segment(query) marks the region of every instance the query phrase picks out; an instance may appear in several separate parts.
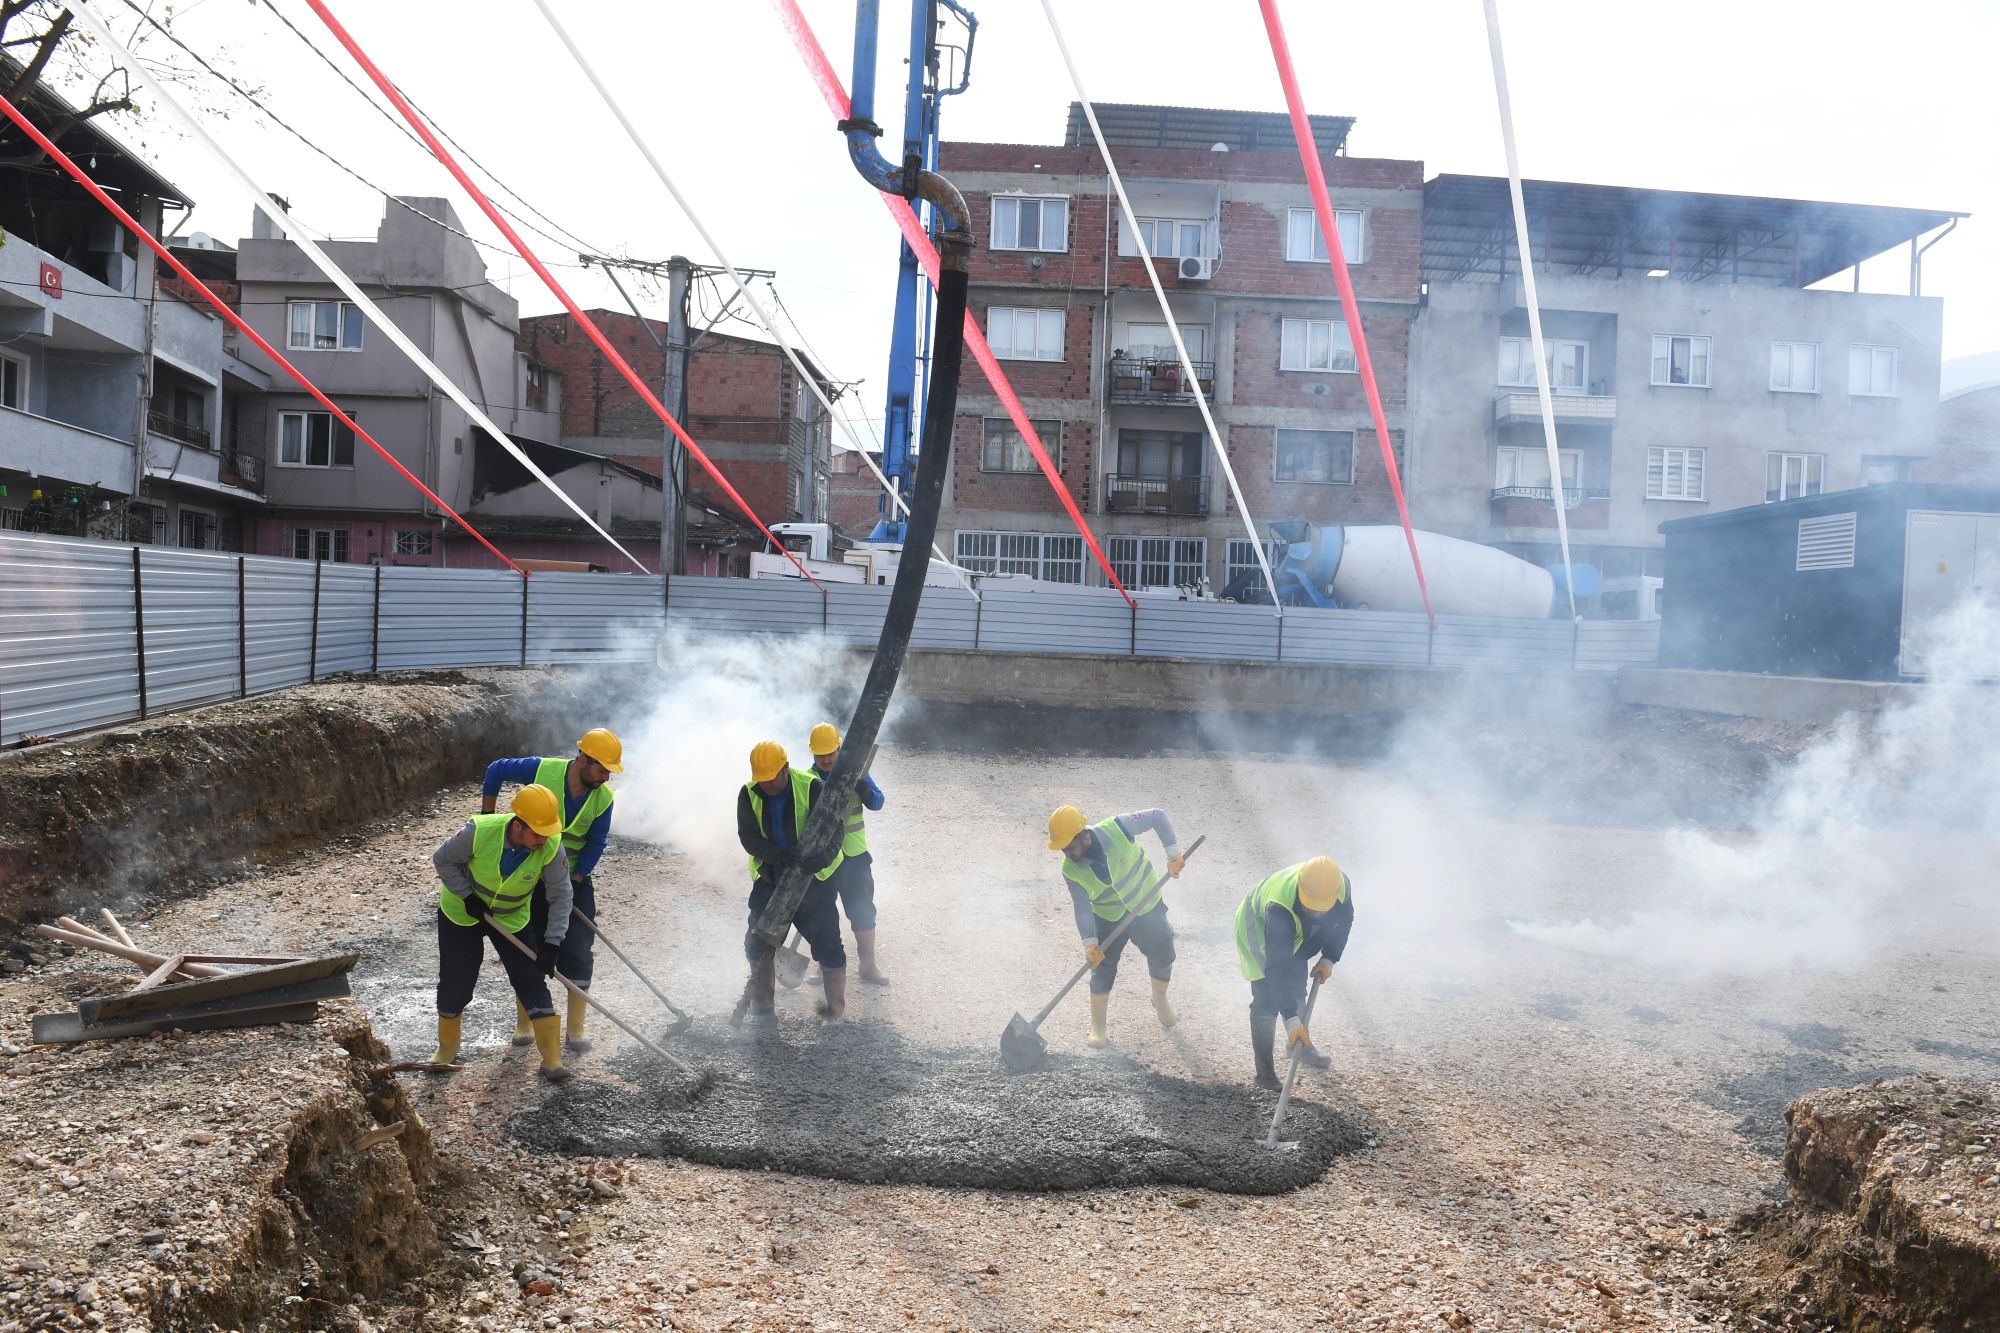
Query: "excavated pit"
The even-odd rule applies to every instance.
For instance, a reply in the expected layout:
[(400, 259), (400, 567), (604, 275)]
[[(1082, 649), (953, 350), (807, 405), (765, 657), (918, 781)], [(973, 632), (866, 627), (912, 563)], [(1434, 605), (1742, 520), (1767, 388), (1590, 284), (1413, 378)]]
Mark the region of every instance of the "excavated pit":
[(1260, 1146), (1276, 1097), (1244, 1085), (1202, 1084), (1160, 1075), (1116, 1054), (1071, 1056), (1053, 1053), (1037, 1072), (1009, 1074), (994, 1049), (918, 1047), (877, 1024), (826, 1025), (816, 1019), (785, 1015), (775, 1028), (720, 1035), (696, 1030), (678, 1045), (716, 1080), (703, 1097), (687, 1101), (682, 1083), (641, 1052), (622, 1057), (612, 1065), (621, 1082), (582, 1080), (508, 1122), (511, 1134), (545, 1151), (608, 1156), (678, 1157), (716, 1166), (774, 1171), (858, 1182), (1040, 1192), (1151, 1185), (1265, 1196), (1298, 1189), (1320, 1179), (1335, 1158), (1365, 1146), (1368, 1131), (1356, 1114), (1311, 1099), (1316, 1090), (1305, 1086), (1290, 1102), (1283, 1137), (1295, 1146), (1276, 1150)]

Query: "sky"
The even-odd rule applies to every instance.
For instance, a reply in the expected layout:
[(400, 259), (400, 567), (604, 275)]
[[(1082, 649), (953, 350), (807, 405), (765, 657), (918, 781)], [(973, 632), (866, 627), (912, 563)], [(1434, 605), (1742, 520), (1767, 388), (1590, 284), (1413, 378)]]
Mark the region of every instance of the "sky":
[[(2000, 38), (2000, 6), (1981, 0), (1909, 0), (1893, 8), (1828, 0), (1684, 0), (1670, 7), (1585, 0), (1502, 0), (1500, 11), (1523, 175), (1531, 178), (1918, 207), (1973, 214), (1925, 257), (1924, 294), (1945, 298), (1943, 356), (2000, 363), (2000, 110), (1989, 59)], [(861, 380), (858, 417), (879, 417), (897, 242), (887, 213), (848, 163), (842, 140), (765, 0), (550, 0), (735, 265), (777, 270), (776, 287), (822, 366), (840, 380)], [(329, 0), (329, 6), (404, 92), (511, 188), (604, 254), (714, 261), (528, 0)], [(1428, 175), (1506, 170), (1480, 0), (1410, 0), (1370, 4), (1281, 0), (1309, 110), (1355, 117), (1351, 155), (1421, 159)], [(395, 193), (443, 195), (482, 240), (501, 240), (423, 149), (403, 137), (275, 20), (274, 7), (365, 84), (301, 0), (180, 0), (172, 29), (331, 154)], [(1144, 5), (1058, 0), (1056, 8), (1092, 99), (1282, 111), (1282, 95), (1253, 0), (1150, 0)], [(945, 139), (1059, 143), (1073, 92), (1037, 0), (974, 0), (980, 23), (969, 92), (945, 102)], [(264, 187), (288, 198), (301, 222), (334, 237), (372, 236), (382, 200), (203, 76), (199, 104), (212, 131)], [(202, 153), (156, 118), (118, 129), (198, 202), (181, 228), (233, 241), (248, 230), (250, 203)], [(884, 15), (877, 118), (899, 139), (907, 7), (889, 0)], [(803, 10), (846, 80), (854, 20), (852, 0), (802, 0)], [(533, 315), (560, 307), (521, 262), (488, 252), (489, 272)], [(1863, 268), (1864, 291), (1907, 291), (1908, 253), (1899, 248)], [(556, 270), (584, 307), (622, 305), (598, 271)], [(526, 234), (543, 259), (574, 261), (576, 246)], [(90, 0), (128, 34), (133, 16), (120, 0)], [(648, 314), (664, 315), (664, 285), (634, 291)], [(178, 58), (155, 36), (143, 51)]]

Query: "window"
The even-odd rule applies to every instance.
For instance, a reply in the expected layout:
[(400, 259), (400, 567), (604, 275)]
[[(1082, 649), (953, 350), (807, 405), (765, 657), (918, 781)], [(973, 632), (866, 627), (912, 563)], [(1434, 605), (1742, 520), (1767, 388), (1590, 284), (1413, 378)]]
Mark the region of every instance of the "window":
[(1344, 321), (1284, 319), (1281, 328), (1281, 370), (1356, 373), (1357, 365), (1351, 336)]
[(992, 201), (992, 245), (993, 249), (1061, 252), (1066, 249), (1068, 199), (1059, 197), (995, 196)]
[(1711, 338), (1704, 336), (1655, 334), (1652, 339), (1652, 360), (1651, 383), (1655, 385), (1710, 387)]
[[(1038, 473), (1040, 469), (1028, 444), (1009, 418), (984, 418), (982, 424), (983, 435), (980, 470), (986, 472)], [(1057, 420), (1034, 420), (1029, 423), (1059, 470), (1061, 466), (1061, 422)]]
[(987, 338), (994, 355), (1002, 359), (1063, 361), (1065, 313), (1062, 309), (1022, 309), (992, 307), (988, 309)]
[(395, 550), (397, 555), (424, 557), (430, 557), (433, 549), (433, 534), (426, 530), (398, 530), (395, 536)]
[(1801, 342), (1774, 342), (1772, 346), (1770, 387), (1773, 391), (1807, 393), (1817, 393), (1819, 389), (1818, 344)]
[(1886, 484), (1908, 481), (1914, 460), (1907, 456), (1877, 455), (1862, 455), (1861, 460), (1861, 482), (1864, 486)]
[[(1246, 575), (1253, 576), (1262, 584), (1262, 571), (1256, 560), (1255, 545), (1247, 538), (1232, 538), (1227, 541), (1226, 552), (1225, 586)], [(1275, 568), (1282, 556), (1284, 544), (1274, 540), (1266, 540), (1261, 543), (1267, 561)]]
[[(1548, 490), (1551, 486), (1548, 453), (1545, 446), (1501, 446), (1496, 450), (1495, 490), (1518, 488)], [(1572, 490), (1578, 488), (1580, 473), (1580, 450), (1558, 450), (1563, 488)]]
[(1117, 432), (1117, 475), (1130, 478), (1170, 478), (1197, 477), (1201, 476), (1205, 437), (1199, 433), (1124, 428)]
[(16, 508), (0, 507), (0, 531), (26, 531), (26, 512), (24, 508)]
[(1120, 581), (1130, 589), (1149, 587), (1174, 587), (1201, 583), (1206, 577), (1206, 539), (1128, 536), (1113, 535), (1107, 541), (1107, 554)]
[[(1137, 359), (1177, 362), (1178, 356), (1168, 326), (1163, 323), (1135, 323), (1128, 325), (1128, 345), (1123, 348), (1128, 357)], [(1208, 326), (1183, 324), (1180, 330), (1191, 361), (1202, 363), (1208, 360)]]
[(213, 514), (183, 506), (178, 514), (178, 546), (184, 549), (208, 549), (213, 545), (212, 536), (216, 525)]
[[(1137, 235), (1144, 241), (1147, 253), (1157, 258), (1199, 257), (1205, 254), (1205, 223), (1197, 220), (1139, 218)], [(1128, 238), (1124, 253), (1134, 255), (1139, 254), (1138, 247)]]
[(362, 346), (362, 319), (360, 310), (350, 303), (333, 301), (294, 301), (289, 303), (289, 317), (287, 347), (291, 350), (360, 350)]
[(534, 411), (545, 410), (548, 406), (548, 383), (550, 376), (548, 369), (534, 362), (527, 362), (526, 367), (524, 405), (527, 410)]
[(1897, 395), (1898, 350), (1892, 347), (1853, 345), (1850, 350), (1849, 391), (1851, 396), (1872, 396), (1893, 397)]
[(279, 465), (297, 467), (353, 467), (355, 436), (350, 429), (327, 412), (322, 411), (280, 412)]
[(344, 563), (349, 559), (348, 529), (294, 528), (294, 558)]
[(25, 411), (27, 407), (28, 362), (24, 359), (0, 353), (0, 406)]
[(1082, 538), (1076, 534), (961, 531), (956, 534), (956, 564), (975, 572), (993, 574), (1019, 574), (1054, 582), (1082, 584), (1084, 552)]
[[(1297, 262), (1328, 262), (1329, 257), (1323, 233), (1320, 228), (1316, 212), (1313, 208), (1292, 208), (1288, 210), (1287, 260)], [(1344, 257), (1350, 266), (1360, 264), (1363, 258), (1363, 213), (1359, 210), (1335, 210), (1335, 223)]]
[[(1586, 392), (1588, 372), (1588, 345), (1582, 341), (1544, 338), (1543, 345), (1552, 393), (1577, 395)], [(1532, 338), (1504, 337), (1500, 340), (1498, 382), (1501, 386), (1538, 388), (1532, 352)]]
[(1353, 457), (1354, 433), (1349, 431), (1279, 429), (1275, 433), (1275, 479), (1279, 481), (1328, 484), (1351, 484), (1353, 480)]
[(1649, 449), (1646, 496), (1650, 499), (1705, 501), (1705, 450), (1701, 448), (1655, 447)]
[(1774, 502), (1821, 494), (1823, 490), (1825, 456), (1820, 454), (1786, 453), (1767, 453), (1767, 483), (1766, 502)]

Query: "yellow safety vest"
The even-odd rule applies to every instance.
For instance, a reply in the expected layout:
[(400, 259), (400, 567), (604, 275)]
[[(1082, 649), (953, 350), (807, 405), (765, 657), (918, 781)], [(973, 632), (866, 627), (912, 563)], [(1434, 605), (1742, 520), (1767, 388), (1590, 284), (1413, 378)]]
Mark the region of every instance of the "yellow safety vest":
[[(473, 816), (474, 850), (468, 869), (480, 893), (482, 909), (509, 933), (519, 933), (529, 922), (532, 897), (546, 866), (562, 848), (557, 838), (546, 839), (540, 848), (529, 850), (512, 873), (502, 876), (501, 858), (506, 846), (506, 828), (515, 816), (505, 812)], [(439, 883), (440, 905), (446, 917), (459, 926), (477, 924), (456, 892)]]

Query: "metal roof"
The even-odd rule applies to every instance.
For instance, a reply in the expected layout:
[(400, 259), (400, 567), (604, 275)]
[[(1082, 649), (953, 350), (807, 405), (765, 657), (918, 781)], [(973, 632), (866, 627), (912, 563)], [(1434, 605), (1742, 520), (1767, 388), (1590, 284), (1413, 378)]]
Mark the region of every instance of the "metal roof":
[[(1224, 142), (1233, 151), (1297, 151), (1297, 146), (1289, 117), (1283, 113), (1098, 102), (1093, 104), (1106, 142), (1111, 147), (1181, 149), (1207, 151)], [(1342, 154), (1354, 117), (1308, 116), (1309, 123), (1321, 155)], [(1071, 148), (1095, 146), (1080, 102), (1070, 103), (1064, 145)]]
[(1757, 503), (1723, 511), (1664, 521), (1657, 528), (1667, 537), (1686, 532), (1745, 523), (1783, 523), (1799, 518), (1859, 509), (1926, 510), (1953, 512), (2000, 513), (2000, 489), (1924, 482), (1901, 482), (1878, 484), (1775, 502)]
[[(1530, 180), (1522, 186), (1538, 271), (1609, 276), (1661, 273), (1676, 279), (1805, 287), (1965, 215), (1957, 212)], [(1508, 182), (1505, 177), (1440, 175), (1425, 184), (1423, 276), (1430, 281), (1496, 281), (1520, 273)]]
[[(111, 192), (152, 196), (184, 209), (192, 207), (192, 201), (129, 148), (99, 126), (102, 116), (86, 121), (73, 120), (78, 109), (51, 90), (45, 82), (38, 80), (24, 97), (14, 98), (32, 121), (95, 180)], [(76, 190), (65, 173), (51, 162), (22, 166), (18, 158), (40, 158), (39, 150), (10, 122), (0, 121), (0, 157), (18, 159), (10, 164), (9, 171), (47, 175)], [(11, 56), (0, 55), (0, 82), (11, 88), (21, 75), (24, 67)]]

